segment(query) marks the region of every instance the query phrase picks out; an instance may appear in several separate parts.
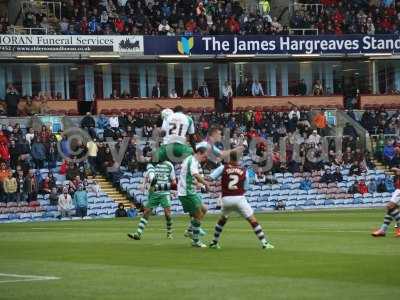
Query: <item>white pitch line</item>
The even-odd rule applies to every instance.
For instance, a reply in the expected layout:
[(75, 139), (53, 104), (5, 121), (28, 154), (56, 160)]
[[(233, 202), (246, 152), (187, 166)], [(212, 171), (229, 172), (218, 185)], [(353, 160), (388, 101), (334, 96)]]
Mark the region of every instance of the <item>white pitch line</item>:
[(58, 280), (62, 278), (51, 276), (47, 276), (27, 275), (12, 274), (6, 273), (0, 273), (0, 276), (6, 277), (17, 278), (19, 279), (9, 280), (0, 280), (0, 284), (3, 283), (25, 282), (34, 281), (39, 281), (54, 280)]
[(44, 230), (55, 229), (59, 230), (60, 229), (66, 230), (75, 229), (72, 227), (33, 227), (30, 229), (35, 230)]

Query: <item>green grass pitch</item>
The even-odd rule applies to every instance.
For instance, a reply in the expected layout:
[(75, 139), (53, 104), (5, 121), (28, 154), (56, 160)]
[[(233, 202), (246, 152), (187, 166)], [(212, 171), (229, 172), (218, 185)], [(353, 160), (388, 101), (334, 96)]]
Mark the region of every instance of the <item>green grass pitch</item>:
[[(393, 237), (392, 232), (385, 238), (375, 239), (370, 236), (370, 231), (382, 222), (384, 211), (379, 209), (338, 211), (262, 214), (256, 215), (277, 249), (264, 252), (247, 222), (238, 217), (231, 217), (224, 230), (221, 241), (222, 250), (191, 249), (189, 241), (182, 236), (188, 220), (187, 216), (174, 218), (174, 240), (166, 240), (164, 218), (152, 217), (141, 241), (129, 240), (125, 233), (135, 231), (138, 219), (11, 224), (0, 224), (0, 299), (183, 299), (364, 299), (400, 299), (400, 240)], [(211, 239), (217, 215), (210, 215), (205, 220), (204, 227), (208, 232), (205, 241)], [(46, 276), (58, 277), (58, 280), (32, 281), (26, 278), (13, 277), (7, 274)]]

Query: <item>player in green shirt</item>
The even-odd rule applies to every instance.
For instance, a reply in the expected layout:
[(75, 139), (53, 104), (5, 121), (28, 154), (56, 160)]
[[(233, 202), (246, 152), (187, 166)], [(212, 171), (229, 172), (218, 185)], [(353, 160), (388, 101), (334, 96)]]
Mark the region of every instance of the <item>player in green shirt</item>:
[(173, 239), (172, 233), (171, 204), (171, 189), (176, 186), (176, 178), (174, 168), (171, 162), (165, 161), (157, 164), (156, 165), (148, 164), (145, 176), (145, 185), (149, 186), (148, 198), (142, 218), (141, 218), (136, 232), (127, 234), (129, 237), (136, 240), (140, 240), (143, 234), (145, 228), (148, 223), (149, 218), (153, 209), (159, 206), (163, 207), (165, 215), (167, 231), (167, 239)]
[(198, 183), (203, 185), (207, 190), (209, 186), (200, 173), (200, 163), (206, 161), (208, 156), (207, 151), (208, 153), (209, 146), (207, 142), (202, 142), (196, 145), (196, 153), (189, 156), (183, 161), (178, 185), (178, 196), (183, 208), (184, 212), (189, 213), (191, 218), (192, 238), (192, 246), (201, 248), (208, 247), (202, 242), (201, 242), (199, 237), (200, 233), (201, 222), (205, 215), (206, 209), (202, 203), (201, 196), (196, 191), (196, 186)]

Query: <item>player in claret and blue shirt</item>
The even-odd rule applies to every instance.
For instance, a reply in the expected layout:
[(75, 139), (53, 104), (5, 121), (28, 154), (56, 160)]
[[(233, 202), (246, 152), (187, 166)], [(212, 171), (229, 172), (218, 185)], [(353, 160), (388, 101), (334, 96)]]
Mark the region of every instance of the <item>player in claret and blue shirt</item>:
[(223, 228), (226, 223), (231, 212), (237, 212), (243, 216), (249, 223), (252, 227), (256, 235), (260, 241), (263, 249), (273, 249), (274, 247), (269, 241), (257, 220), (252, 209), (244, 195), (249, 182), (249, 175), (246, 169), (240, 165), (237, 151), (230, 152), (230, 159), (229, 163), (221, 166), (216, 169), (210, 174), (210, 179), (215, 180), (221, 177), (222, 197), (222, 214), (215, 227), (215, 231), (213, 240), (210, 245), (210, 248), (220, 249), (219, 241)]

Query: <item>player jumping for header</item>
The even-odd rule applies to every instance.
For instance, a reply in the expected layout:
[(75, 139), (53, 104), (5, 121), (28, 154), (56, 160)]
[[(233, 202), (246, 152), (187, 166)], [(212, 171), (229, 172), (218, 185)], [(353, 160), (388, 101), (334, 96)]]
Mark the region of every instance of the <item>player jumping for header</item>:
[(215, 180), (221, 177), (222, 197), (222, 214), (215, 227), (215, 231), (213, 240), (210, 245), (210, 248), (220, 249), (219, 241), (223, 228), (226, 223), (231, 212), (237, 212), (243, 216), (250, 224), (261, 243), (262, 249), (273, 249), (274, 247), (268, 240), (261, 226), (258, 222), (251, 207), (248, 203), (245, 196), (245, 190), (248, 184), (248, 179), (249, 177), (245, 168), (241, 167), (238, 160), (238, 152), (230, 152), (230, 162), (215, 169), (210, 175), (211, 179)]
[[(161, 129), (163, 137), (163, 143), (156, 153), (155, 160), (161, 162), (167, 160), (174, 162), (182, 162), (184, 158), (192, 154), (195, 147), (195, 143), (194, 139), (195, 129), (193, 119), (183, 113), (183, 106), (176, 106), (173, 111), (170, 109), (164, 109), (161, 114), (163, 121), (162, 127)], [(189, 141), (191, 146), (187, 145), (187, 134), (189, 137)]]

